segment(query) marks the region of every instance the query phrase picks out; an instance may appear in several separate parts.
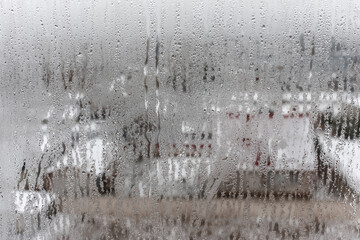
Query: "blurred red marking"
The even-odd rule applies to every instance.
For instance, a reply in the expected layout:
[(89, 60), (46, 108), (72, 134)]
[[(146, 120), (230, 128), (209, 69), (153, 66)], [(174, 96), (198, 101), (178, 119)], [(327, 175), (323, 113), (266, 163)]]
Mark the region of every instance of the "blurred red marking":
[(246, 147), (249, 147), (251, 145), (250, 138), (243, 138), (242, 140)]
[[(300, 113), (293, 112), (293, 113), (289, 114), (291, 113), (282, 114), (283, 118), (287, 119), (290, 118), (294, 118), (299, 117), (297, 118), (309, 117), (311, 113), (307, 112), (304, 114), (305, 113)], [(240, 115), (242, 115), (238, 112), (235, 113), (231, 112), (230, 112), (226, 114), (228, 115), (230, 119), (240, 119)], [(255, 115), (246, 114), (246, 122), (248, 122), (252, 119), (255, 118)], [(270, 112), (268, 116), (270, 120), (274, 118), (274, 113), (272, 112)]]
[(259, 150), (256, 157), (255, 165), (258, 166), (259, 164), (261, 154)]

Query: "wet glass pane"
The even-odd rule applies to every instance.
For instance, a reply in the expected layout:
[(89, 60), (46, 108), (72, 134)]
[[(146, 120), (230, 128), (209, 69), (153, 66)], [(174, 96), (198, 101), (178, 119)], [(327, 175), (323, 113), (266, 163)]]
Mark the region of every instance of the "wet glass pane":
[(105, 0), (49, 1), (0, 1), (0, 216), (0, 239), (360, 239), (359, 224), (360, 162), (360, 44), (360, 2), (354, 0), (296, 1), (216, 1)]

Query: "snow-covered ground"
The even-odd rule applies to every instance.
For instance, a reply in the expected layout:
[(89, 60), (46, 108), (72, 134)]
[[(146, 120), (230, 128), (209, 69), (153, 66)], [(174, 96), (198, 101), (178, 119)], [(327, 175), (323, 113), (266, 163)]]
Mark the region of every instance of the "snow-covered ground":
[(326, 136), (323, 134), (319, 134), (318, 138), (321, 145), (322, 151), (326, 155), (325, 159), (330, 166), (337, 170), (340, 175), (344, 176), (350, 186), (355, 190), (357, 194), (360, 194), (360, 145), (358, 140), (346, 140), (328, 136)]

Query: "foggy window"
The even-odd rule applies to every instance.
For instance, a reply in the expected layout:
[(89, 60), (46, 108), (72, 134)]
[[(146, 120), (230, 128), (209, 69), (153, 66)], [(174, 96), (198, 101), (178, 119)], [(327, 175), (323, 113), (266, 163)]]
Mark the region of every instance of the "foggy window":
[(141, 1), (116, 0), (40, 1), (0, 1), (0, 234), (2, 239), (360, 239), (359, 225), (360, 163), (360, 22), (360, 2), (355, 0), (273, 1), (192, 0), (176, 1), (145, 0)]

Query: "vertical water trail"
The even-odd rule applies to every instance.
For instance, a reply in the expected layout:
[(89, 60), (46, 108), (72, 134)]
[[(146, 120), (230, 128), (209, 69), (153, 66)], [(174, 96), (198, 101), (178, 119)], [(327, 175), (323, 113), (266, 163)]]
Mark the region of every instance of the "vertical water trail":
[(145, 94), (144, 99), (146, 115), (145, 116), (146, 121), (145, 128), (145, 138), (147, 142), (147, 157), (150, 158), (150, 150), (151, 142), (148, 136), (149, 121), (148, 112), (148, 87), (147, 83), (148, 71), (149, 51), (150, 43), (150, 16), (148, 10), (149, 9), (148, 2), (149, 1), (145, 0), (144, 3), (146, 23), (147, 40), (146, 49), (146, 55), (144, 67), (144, 82)]
[(145, 128), (145, 137), (148, 144), (147, 149), (147, 157), (150, 158), (150, 150), (151, 142), (148, 136), (149, 121), (148, 112), (148, 91), (147, 78), (148, 72), (147, 74), (147, 69), (149, 57), (149, 46), (150, 42), (149, 35), (147, 39), (146, 51), (146, 55), (144, 69), (144, 79), (145, 97), (144, 95), (145, 107), (146, 114), (145, 117), (146, 121)]
[(156, 38), (155, 59), (155, 78), (156, 88), (155, 92), (156, 96), (156, 114), (158, 123), (157, 124), (158, 132), (157, 132), (155, 149), (154, 152), (154, 157), (158, 158), (160, 156), (159, 147), (160, 149), (159, 142), (159, 137), (161, 129), (161, 125), (159, 110), (160, 109), (159, 90), (160, 85), (159, 82), (159, 53), (160, 43), (159, 38), (160, 34), (161, 14), (161, 6), (157, 0), (156, 2), (156, 7), (155, 5), (156, 11)]
[(155, 76), (156, 88), (155, 92), (156, 94), (156, 114), (158, 122), (157, 126), (158, 128), (158, 133), (157, 133), (155, 149), (154, 153), (154, 157), (160, 157), (159, 148), (159, 137), (161, 128), (160, 123), (160, 116), (159, 111), (160, 107), (159, 94), (159, 86), (160, 88), (159, 79), (159, 50), (160, 44), (158, 38), (157, 39), (156, 47), (155, 64), (156, 72)]

